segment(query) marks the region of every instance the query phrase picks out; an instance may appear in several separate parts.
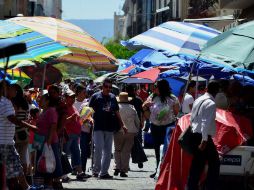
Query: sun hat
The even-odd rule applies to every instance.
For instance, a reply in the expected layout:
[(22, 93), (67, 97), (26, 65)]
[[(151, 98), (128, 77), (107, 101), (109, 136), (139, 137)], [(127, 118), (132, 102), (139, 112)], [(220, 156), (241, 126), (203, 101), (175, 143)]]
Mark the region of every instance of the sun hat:
[(127, 103), (133, 99), (130, 97), (128, 97), (128, 93), (126, 92), (121, 92), (117, 98), (117, 101), (120, 103)]

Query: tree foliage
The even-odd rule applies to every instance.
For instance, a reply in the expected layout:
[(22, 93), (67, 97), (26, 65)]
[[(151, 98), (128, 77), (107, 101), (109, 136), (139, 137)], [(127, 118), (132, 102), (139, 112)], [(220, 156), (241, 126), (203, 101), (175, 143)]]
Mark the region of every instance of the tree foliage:
[(120, 44), (119, 40), (116, 40), (110, 39), (103, 45), (118, 59), (128, 59), (138, 51), (130, 50), (129, 50), (125, 47)]

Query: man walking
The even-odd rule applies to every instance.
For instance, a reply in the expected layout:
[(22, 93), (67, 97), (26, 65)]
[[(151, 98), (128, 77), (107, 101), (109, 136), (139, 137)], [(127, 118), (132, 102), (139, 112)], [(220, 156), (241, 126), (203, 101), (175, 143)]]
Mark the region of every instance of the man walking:
[[(94, 141), (94, 155), (93, 176), (98, 178), (98, 175), (100, 179), (110, 179), (113, 177), (109, 175), (108, 170), (110, 165), (111, 159), (112, 147), (113, 137), (113, 133), (115, 129), (116, 122), (119, 122), (119, 124), (124, 130), (126, 133), (126, 128), (123, 127), (123, 123), (120, 117), (119, 111), (119, 107), (115, 96), (111, 93), (112, 85), (111, 80), (106, 78), (103, 83), (102, 90), (94, 94), (91, 98), (88, 106), (93, 108), (95, 112), (94, 115), (94, 131), (93, 135)], [(113, 119), (115, 116), (116, 120), (114, 122)]]
[(207, 160), (208, 164), (208, 170), (205, 185), (205, 190), (216, 190), (217, 180), (218, 182), (220, 163), (218, 153), (214, 144), (212, 138), (215, 134), (216, 130), (216, 125), (215, 121), (216, 111), (215, 99), (214, 99), (216, 95), (219, 91), (219, 83), (215, 81), (211, 81), (208, 85), (208, 89), (206, 93), (194, 101), (192, 110), (191, 119), (192, 123), (191, 124), (193, 133), (193, 137), (192, 141), (194, 145), (195, 149), (191, 166), (187, 183), (187, 190), (199, 190), (198, 184), (205, 165)]

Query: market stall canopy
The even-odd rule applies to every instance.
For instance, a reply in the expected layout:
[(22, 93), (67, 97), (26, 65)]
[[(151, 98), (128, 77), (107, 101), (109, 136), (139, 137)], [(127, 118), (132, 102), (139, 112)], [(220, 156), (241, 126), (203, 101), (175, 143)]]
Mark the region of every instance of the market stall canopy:
[[(8, 67), (11, 68), (16, 67), (17, 65), (21, 66), (34, 65), (33, 62), (44, 63), (44, 64), (58, 57), (71, 53), (68, 49), (57, 42), (45, 36), (26, 27), (7, 21), (0, 21), (0, 38), (13, 41), (12, 45), (9, 48), (5, 49), (5, 54), (12, 55), (9, 60)], [(18, 44), (20, 43), (27, 48), (27, 52), (22, 51), (23, 47), (13, 45), (14, 43)], [(0, 68), (4, 68), (5, 64), (5, 60), (0, 58)], [(16, 56), (15, 54), (20, 54)], [(20, 51), (21, 53), (17, 53)]]
[(101, 44), (90, 35), (86, 32), (79, 28), (79, 27), (67, 22), (57, 19), (49, 17), (16, 17), (8, 20), (19, 25), (29, 28), (42, 34), (67, 47), (71, 48), (72, 54), (61, 57), (60, 61), (70, 62), (79, 65), (86, 67), (93, 65), (95, 69), (100, 70), (115, 70), (118, 68), (115, 64), (117, 61), (115, 57)]
[(203, 25), (196, 24), (190, 23), (179, 22), (169, 21), (151, 29), (126, 41), (123, 41), (120, 43), (130, 49), (134, 49), (151, 48), (164, 53), (168, 55), (177, 54), (191, 55), (191, 56), (199, 54), (200, 50), (200, 46), (204, 44), (209, 40), (217, 36), (221, 32)]
[(178, 55), (172, 56), (168, 56), (168, 57), (162, 53), (152, 49), (143, 49), (139, 51), (134, 55), (130, 58), (130, 60), (133, 64), (147, 68), (151, 67), (166, 66), (172, 66), (170, 65), (180, 66), (184, 64), (189, 61), (193, 61), (192, 60), (185, 56), (176, 56)]
[(145, 83), (143, 84), (154, 83), (156, 81), (159, 75), (160, 71), (158, 68), (151, 68), (151, 69), (141, 72), (130, 77), (122, 81), (122, 83), (126, 83), (130, 84), (130, 83), (134, 84), (138, 84)]
[(129, 60), (123, 59), (118, 59), (118, 63), (119, 61), (117, 72), (119, 72), (123, 70), (132, 65), (134, 64)]
[(229, 65), (236, 68), (240, 68), (249, 70), (254, 71), (254, 21), (252, 21), (238, 26), (208, 41), (201, 53), (200, 59), (209, 62), (213, 63), (217, 63), (225, 65)]

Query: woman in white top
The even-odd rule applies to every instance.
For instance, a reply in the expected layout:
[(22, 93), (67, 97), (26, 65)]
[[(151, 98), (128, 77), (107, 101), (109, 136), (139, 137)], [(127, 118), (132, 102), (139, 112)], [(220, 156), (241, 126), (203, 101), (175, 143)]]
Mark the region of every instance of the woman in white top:
[(114, 152), (115, 158), (115, 170), (114, 175), (117, 176), (120, 171), (120, 176), (123, 177), (128, 177), (126, 173), (128, 172), (130, 156), (132, 147), (134, 143), (134, 136), (138, 133), (140, 126), (140, 121), (138, 117), (137, 113), (133, 105), (130, 104), (129, 101), (132, 98), (128, 98), (128, 93), (124, 92), (120, 92), (118, 100), (119, 104), (119, 112), (123, 122), (124, 126), (127, 128), (127, 132), (125, 133), (123, 129), (121, 129), (117, 132), (114, 134), (115, 154)]
[(150, 112), (151, 132), (153, 139), (154, 143), (154, 147), (156, 159), (156, 163), (157, 165), (155, 173), (150, 176), (150, 177), (154, 177), (156, 175), (157, 169), (159, 165), (160, 159), (160, 145), (164, 144), (164, 140), (166, 136), (166, 134), (167, 128), (175, 124), (176, 116), (178, 114), (179, 110), (179, 103), (178, 98), (174, 96), (171, 92), (171, 89), (168, 82), (165, 80), (159, 80), (155, 85), (155, 89), (154, 94), (148, 97), (147, 101), (143, 103), (143, 107), (144, 111), (148, 110), (149, 108)]

